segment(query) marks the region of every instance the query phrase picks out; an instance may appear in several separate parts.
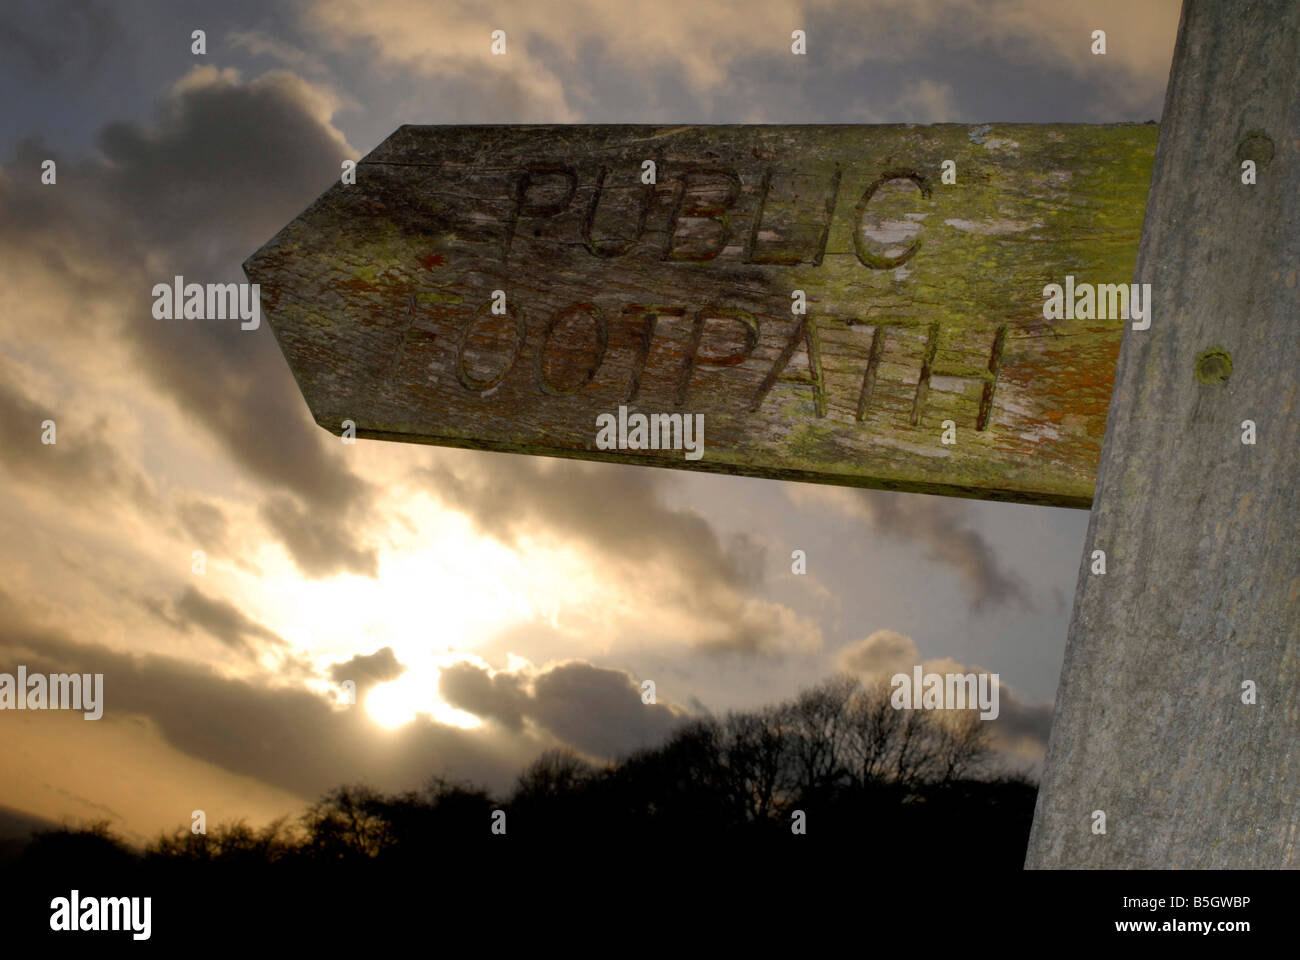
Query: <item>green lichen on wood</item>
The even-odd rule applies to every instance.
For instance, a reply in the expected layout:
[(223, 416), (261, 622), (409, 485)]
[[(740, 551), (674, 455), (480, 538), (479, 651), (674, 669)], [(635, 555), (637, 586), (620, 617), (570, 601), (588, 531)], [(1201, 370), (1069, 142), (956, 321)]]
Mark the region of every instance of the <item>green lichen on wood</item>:
[[(825, 482), (1086, 506), (1091, 496), (1122, 320), (1044, 321), (1042, 287), (1072, 274), (1082, 283), (1128, 283), (1132, 276), (1156, 134), (1154, 125), (944, 125), (931, 126), (402, 128), (360, 164), (356, 186), (336, 186), (249, 262), (249, 274), (270, 291), (269, 320), (319, 422), (354, 419), (360, 435)], [(636, 331), (646, 305), (674, 305), (678, 313), (659, 320), (635, 410), (701, 412), (708, 422), (705, 460), (685, 461), (679, 453), (595, 450), (594, 417), (625, 402), (638, 354)], [(551, 398), (532, 380), (547, 321), (573, 302), (590, 304), (608, 321), (608, 351), (590, 383), (575, 395)], [(489, 397), (465, 390), (455, 374), (457, 344), (495, 288), (524, 314), (526, 335), (513, 369)], [(761, 329), (756, 349), (735, 367), (694, 364), (685, 408), (677, 407), (678, 373), (690, 360), (692, 319), (704, 307), (751, 313)], [(797, 329), (789, 295), (804, 289), (819, 346), (825, 407), (822, 417), (808, 384), (808, 349), (800, 343), (756, 411), (751, 404)], [(665, 251), (707, 245), (723, 216), (709, 210), (710, 177), (737, 184), (726, 219), (732, 232), (716, 257), (693, 263)], [(578, 323), (546, 342), (561, 370), (581, 371), (592, 354), (593, 334)], [(896, 269), (875, 266), (899, 251), (861, 231), (855, 215), (869, 187), (866, 215), (886, 221), (873, 236), (912, 234), (917, 251)], [(474, 321), (488, 355), (510, 356), (515, 319)], [(618, 257), (594, 257), (586, 239), (613, 225), (629, 252)], [(985, 429), (977, 429), (994, 341), (1002, 348)], [(813, 247), (833, 184), (838, 184), (823, 256), (814, 264)], [(660, 181), (648, 195), (635, 179), (647, 157), (657, 161)], [(726, 322), (711, 320), (701, 353), (718, 353)], [(876, 378), (865, 418), (856, 416), (867, 364)], [(650, 197), (640, 235), (635, 234), (634, 197)], [(563, 195), (570, 181), (573, 193), (555, 214), (530, 215)], [(939, 447), (940, 424), (958, 425), (958, 443)], [(931, 378), (917, 401), (919, 374), (929, 353)], [(956, 161), (957, 183), (942, 183), (944, 160)], [(747, 263), (747, 250), (789, 261)], [(573, 181), (538, 173), (563, 166)], [(882, 331), (878, 357), (871, 361), (872, 338)]]

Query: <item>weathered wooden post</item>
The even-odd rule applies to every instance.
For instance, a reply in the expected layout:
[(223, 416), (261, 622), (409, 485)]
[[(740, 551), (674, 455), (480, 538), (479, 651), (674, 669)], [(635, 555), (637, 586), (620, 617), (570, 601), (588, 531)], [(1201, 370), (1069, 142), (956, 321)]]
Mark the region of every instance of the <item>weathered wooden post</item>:
[[(1125, 329), (1046, 763), (1027, 858), (1030, 868), (1275, 868), (1300, 866), (1300, 468), (1300, 302), (1300, 3), (1290, 0), (1230, 3), (1186, 0), (1171, 69), (1136, 277), (1152, 285), (1154, 308), (1149, 330)], [(1094, 549), (1106, 553), (1105, 575), (1092, 573)]]

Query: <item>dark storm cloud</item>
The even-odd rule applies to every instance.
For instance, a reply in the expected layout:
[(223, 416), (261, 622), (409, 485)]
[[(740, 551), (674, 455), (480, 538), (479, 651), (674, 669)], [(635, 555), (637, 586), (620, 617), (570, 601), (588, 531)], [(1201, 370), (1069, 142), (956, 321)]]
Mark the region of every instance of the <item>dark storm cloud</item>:
[(224, 678), (204, 668), (166, 656), (120, 654), (102, 645), (77, 643), (62, 634), (25, 620), (12, 597), (0, 592), (0, 662), (25, 664), (31, 673), (66, 672), (103, 673), (104, 720), (131, 714), (149, 716), (171, 746), (193, 757), (311, 798), (342, 782), (365, 781), (383, 790), (409, 789), (443, 770), (503, 789), (537, 748), (534, 742), (513, 746), (488, 740), (479, 734), (420, 719), (396, 731), (379, 730), (357, 706), (339, 710), (320, 696), (302, 689), (270, 686), (244, 680)]
[(990, 543), (976, 530), (969, 526), (963, 507), (941, 498), (921, 498), (878, 491), (857, 491), (868, 504), (866, 511), (878, 532), (891, 537), (915, 540), (925, 545), (932, 560), (955, 569), (967, 582), (972, 608), (978, 611), (989, 605), (999, 605), (1014, 601), (1028, 608), (1029, 603), (1021, 581), (1003, 566)]
[(183, 626), (202, 630), (232, 649), (254, 656), (262, 646), (285, 646), (285, 641), (275, 632), (251, 619), (230, 601), (208, 597), (190, 585), (174, 604), (174, 611)]
[[(69, 503), (80, 503), (88, 498), (95, 503), (118, 498), (149, 514), (157, 509), (154, 490), (147, 478), (126, 461), (108, 439), (113, 435), (112, 425), (105, 416), (87, 420), (87, 411), (41, 402), (18, 382), (20, 371), (15, 365), (0, 361), (0, 463), (11, 478), (58, 492)], [(42, 443), (43, 422), (48, 419), (55, 422), (54, 444)]]
[(875, 490), (822, 488), (802, 490), (791, 489), (791, 497), (797, 502), (824, 502), (849, 515), (865, 522), (872, 531), (890, 538), (914, 542), (926, 550), (930, 559), (953, 570), (965, 582), (972, 610), (981, 612), (990, 607), (1015, 603), (1026, 609), (1033, 609), (1022, 579), (1004, 566), (990, 542), (970, 524), (968, 506), (950, 498)]
[(290, 72), (278, 71), (244, 84), (234, 72), (205, 67), (196, 69), (176, 84), (171, 95), (160, 105), (158, 122), (148, 126), (122, 122), (105, 126), (97, 142), (106, 164), (98, 168), (100, 184), (118, 205), (131, 212), (144, 241), (175, 249), (184, 266), (215, 269), (238, 265), (249, 253), (272, 236), (330, 184), (350, 152), (328, 120), (330, 107), (327, 96)]
[(643, 704), (640, 686), (628, 673), (572, 660), (552, 667), (533, 677), (529, 693), (521, 676), (502, 672), (490, 676), (488, 671), (466, 661), (441, 670), (440, 694), (451, 705), (481, 717), (494, 719), (511, 729), (519, 729), (526, 716), (567, 744), (596, 757), (615, 758), (638, 748), (657, 745), (682, 721), (683, 716), (664, 704)]
[(441, 669), (439, 679), (439, 694), (452, 706), (485, 719), (491, 719), (514, 731), (522, 729), (524, 713), (529, 696), (522, 688), (522, 681), (517, 675), (501, 672), (494, 675), (470, 662), (460, 662)]
[[(328, 121), (330, 107), (326, 96), (291, 74), (273, 72), (248, 84), (210, 67), (197, 69), (176, 85), (153, 125), (113, 124), (102, 130), (97, 157), (60, 163), (58, 184), (44, 187), (33, 173), (51, 152), (34, 140), (21, 144), (7, 176), (0, 176), (0, 204), (8, 214), (0, 226), (0, 244), (36, 257), (72, 298), (105, 298), (124, 307), (120, 335), (135, 352), (140, 370), (213, 438), (236, 463), (268, 489), (262, 514), (305, 575), (319, 577), (341, 572), (376, 575), (376, 553), (359, 540), (372, 487), (345, 466), (311, 418), (265, 322), (257, 331), (240, 331), (238, 321), (160, 321), (152, 318), (151, 286), (179, 274), (197, 283), (243, 281), (238, 265), (326, 187), (350, 152)], [(84, 336), (84, 320), (69, 306), (63, 333)]]
[(141, 598), (141, 605), (158, 619), (173, 629), (182, 632), (200, 631), (209, 635), (231, 650), (253, 659), (268, 649), (288, 647), (286, 643), (277, 633), (252, 619), (231, 601), (208, 596), (192, 586), (187, 586), (169, 606), (151, 598)]
[(308, 577), (325, 577), (342, 570), (375, 578), (378, 574), (378, 561), (376, 549), (354, 545), (349, 530), (322, 521), (314, 508), (301, 506), (296, 499), (288, 495), (276, 495), (263, 502), (259, 512), (266, 524), (289, 550), (301, 572)]
[(114, 13), (106, 4), (83, 0), (22, 0), (6, 5), (4, 18), (0, 18), (0, 64), (9, 63), (11, 68), (20, 67), (45, 80), (67, 72), (82, 78), (96, 71), (109, 51), (120, 44), (123, 37), (122, 27)]
[(329, 669), (331, 679), (340, 684), (350, 680), (354, 682), (358, 693), (377, 684), (394, 680), (406, 672), (407, 667), (398, 661), (394, 651), (391, 647), (386, 646), (369, 655), (357, 654), (347, 661), (332, 664)]
[(535, 719), (561, 739), (586, 752), (613, 758), (636, 748), (659, 745), (680, 721), (679, 716), (663, 704), (643, 704), (639, 685), (626, 672), (596, 667), (588, 663), (572, 662), (554, 667), (535, 678), (532, 714)]

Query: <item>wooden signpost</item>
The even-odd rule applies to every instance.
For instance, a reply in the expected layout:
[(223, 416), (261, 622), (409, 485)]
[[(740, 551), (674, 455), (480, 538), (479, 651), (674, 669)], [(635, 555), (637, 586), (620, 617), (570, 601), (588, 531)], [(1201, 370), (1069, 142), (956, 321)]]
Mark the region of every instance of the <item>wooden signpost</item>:
[[(1068, 282), (1126, 285), (1132, 276), (1156, 135), (1154, 124), (1107, 126), (607, 126), (403, 127), (359, 163), (355, 184), (336, 185), (246, 263), (247, 275), (261, 286), (265, 311), (317, 422), (336, 433), (350, 420), (357, 436), (1080, 507), (1090, 504), (1122, 320), (1104, 295), (1091, 315), (1044, 319), (1044, 286)], [(596, 420), (637, 414), (703, 416), (703, 456), (689, 461), (680, 449), (599, 448)], [(951, 421), (958, 442), (941, 443), (944, 421)]]
[[(1093, 509), (1028, 866), (1295, 866), (1300, 715), (1300, 573), (1296, 484), (1300, 315), (1296, 308), (1300, 4), (1276, 0), (1230, 4), (1186, 2), (1157, 153), (1155, 125), (639, 126), (402, 127), (244, 265), (315, 420), (332, 432), (377, 438)], [(1140, 325), (1124, 319), (1120, 297), (1134, 274), (1153, 291)], [(1049, 284), (1096, 290), (1061, 314), (1044, 309)], [(704, 428), (698, 459), (670, 440), (695, 416)], [(618, 444), (601, 443), (601, 421), (618, 420)], [(1241, 444), (1238, 423), (1258, 423), (1259, 443)], [(1092, 574), (1093, 550), (1109, 550), (1107, 573)], [(654, 443), (631, 427), (637, 414), (651, 419)], [(1243, 161), (1256, 162), (1257, 183), (1242, 183)], [(1257, 684), (1259, 701), (1243, 701), (1244, 682)]]

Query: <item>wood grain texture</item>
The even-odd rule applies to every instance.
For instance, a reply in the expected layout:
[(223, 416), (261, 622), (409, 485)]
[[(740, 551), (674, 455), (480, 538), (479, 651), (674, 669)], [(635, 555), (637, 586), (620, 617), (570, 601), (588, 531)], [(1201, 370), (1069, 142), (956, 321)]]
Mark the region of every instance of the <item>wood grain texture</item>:
[[(1155, 125), (591, 126), (402, 127), (358, 165), (356, 185), (336, 185), (244, 264), (316, 421), (337, 434), (352, 419), (357, 436), (1077, 507), (1090, 505), (1123, 319), (1044, 320), (1043, 287), (1054, 282), (1125, 283), (1132, 277), (1156, 136)], [(704, 414), (704, 458), (687, 461), (680, 450), (598, 450), (595, 418), (622, 405), (632, 412)], [(791, 314), (792, 290), (807, 294), (807, 318)], [(506, 292), (506, 316), (490, 311), (492, 290)], [(942, 161), (956, 161), (957, 183), (941, 183)], [(957, 424), (956, 444), (939, 442), (945, 419)], [(640, 181), (645, 160), (656, 163), (656, 184)]]
[[(1300, 5), (1292, 1), (1221, 3), (1188, 0), (1184, 6), (1163, 117), (1136, 276), (1154, 286), (1154, 319), (1149, 331), (1125, 330), (1046, 763), (1027, 858), (1028, 868), (1276, 868), (1300, 866), (1300, 510), (1300, 410), (1297, 405), (1300, 353)], [(1104, 577), (1090, 573), (1089, 553), (1105, 549), (1109, 564)], [(1241, 160), (1257, 160), (1258, 184), (1242, 184)], [(1095, 809), (1106, 812), (1106, 835), (1090, 832)], [(1244, 420), (1257, 424), (1257, 444), (1242, 444)], [(1243, 681), (1257, 684), (1257, 704), (1242, 703)]]

